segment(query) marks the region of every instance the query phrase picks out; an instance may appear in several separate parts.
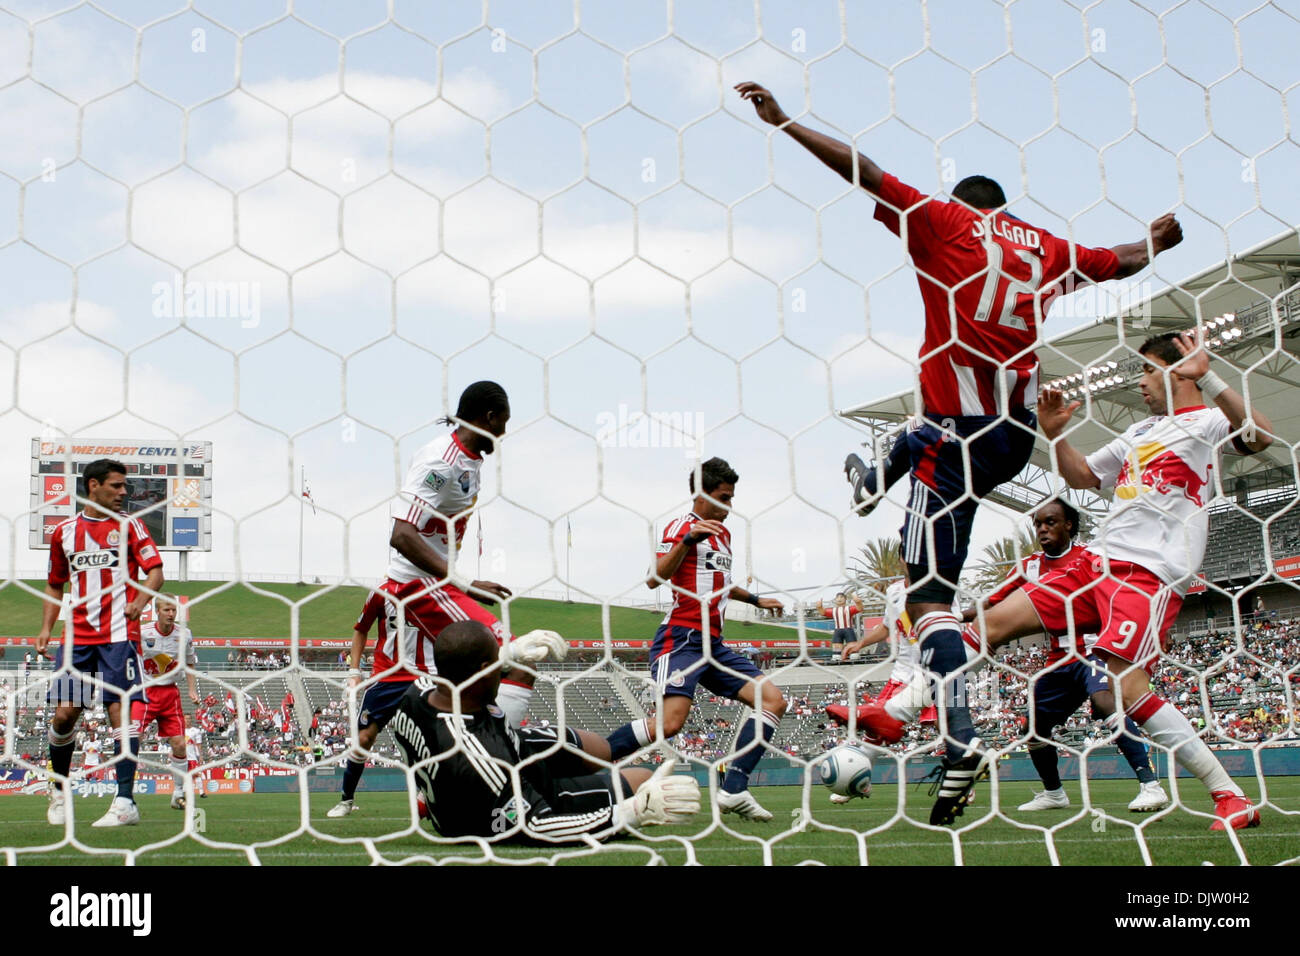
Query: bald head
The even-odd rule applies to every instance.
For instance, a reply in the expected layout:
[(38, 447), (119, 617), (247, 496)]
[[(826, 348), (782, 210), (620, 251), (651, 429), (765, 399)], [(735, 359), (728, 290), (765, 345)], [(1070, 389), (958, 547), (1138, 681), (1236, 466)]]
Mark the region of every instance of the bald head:
[(498, 644), (494, 633), (480, 621), (458, 621), (449, 625), (438, 634), (434, 649), (434, 661), (438, 675), (455, 684), (461, 684), (498, 659)]

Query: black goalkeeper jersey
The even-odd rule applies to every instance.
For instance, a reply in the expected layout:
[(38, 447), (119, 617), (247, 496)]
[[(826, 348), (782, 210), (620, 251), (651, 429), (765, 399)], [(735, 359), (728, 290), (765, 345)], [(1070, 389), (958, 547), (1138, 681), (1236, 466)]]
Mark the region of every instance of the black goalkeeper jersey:
[(578, 755), (564, 749), (519, 768), (521, 748), (526, 754), (555, 746), (558, 737), (552, 732), (520, 732), (510, 727), (498, 707), (462, 716), (436, 709), (428, 701), (435, 682), (421, 678), (408, 689), (390, 725), (408, 767), (427, 761), (415, 771), (416, 782), (423, 794), (433, 826), (445, 837), (476, 836), (551, 842), (577, 841), (588, 835), (607, 837), (616, 823), (616, 797), (608, 772), (592, 774)]

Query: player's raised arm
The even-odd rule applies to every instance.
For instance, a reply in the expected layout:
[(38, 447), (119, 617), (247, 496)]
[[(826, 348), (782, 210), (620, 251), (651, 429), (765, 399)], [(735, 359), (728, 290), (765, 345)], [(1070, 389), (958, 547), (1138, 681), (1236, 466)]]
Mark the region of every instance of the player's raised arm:
[(770, 92), (757, 83), (746, 81), (734, 86), (743, 99), (752, 102), (759, 118), (770, 125), (779, 127), (826, 165), (851, 183), (855, 183), (873, 194), (879, 193), (884, 171), (867, 157), (859, 153), (848, 144), (794, 122), (784, 112)]
[(1115, 246), (1111, 250), (1120, 262), (1114, 278), (1123, 278), (1134, 274), (1147, 266), (1152, 257), (1179, 244), (1183, 237), (1181, 227), (1174, 215), (1169, 213), (1157, 219), (1151, 224), (1148, 238), (1131, 243)]
[(1056, 470), (1071, 488), (1079, 489), (1100, 487), (1100, 480), (1087, 463), (1085, 456), (1061, 437), (1073, 414), (1083, 404), (1078, 401), (1066, 403), (1061, 390), (1045, 387), (1041, 393), (1037, 408), (1039, 424), (1047, 438), (1051, 441), (1056, 463)]
[[(1241, 429), (1248, 421), (1244, 397), (1232, 388), (1219, 376), (1210, 369), (1209, 353), (1205, 348), (1205, 333), (1202, 329), (1195, 335), (1189, 332), (1180, 333), (1172, 342), (1184, 358), (1170, 368), (1173, 373), (1196, 383), (1204, 399), (1213, 402), (1224, 414), (1233, 430)], [(1262, 452), (1272, 444), (1273, 424), (1257, 406), (1251, 411), (1250, 420), (1254, 427), (1248, 428), (1241, 438), (1241, 443), (1252, 452)]]

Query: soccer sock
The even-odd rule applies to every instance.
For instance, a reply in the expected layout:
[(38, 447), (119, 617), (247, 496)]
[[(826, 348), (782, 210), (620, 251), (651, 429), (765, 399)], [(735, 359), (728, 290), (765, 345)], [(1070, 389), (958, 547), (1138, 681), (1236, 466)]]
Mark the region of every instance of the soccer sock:
[[(49, 744), (49, 756), (52, 772), (62, 777), (66, 777), (70, 770), (75, 744), (75, 726), (65, 734), (59, 734), (53, 729), (52, 723), (47, 732), (47, 736)], [(64, 789), (64, 784), (62, 780), (55, 780), (55, 786), (59, 789)]]
[(532, 687), (503, 679), (500, 684), (496, 704), (503, 712), (508, 723), (512, 727), (518, 728), (520, 724), (527, 714), (534, 692)]
[(1031, 760), (1046, 790), (1053, 791), (1061, 789), (1061, 780), (1059, 774), (1057, 749), (1055, 745), (1035, 741), (1029, 745)]
[(951, 763), (965, 758), (968, 746), (976, 735), (969, 708), (965, 703), (965, 673), (953, 674), (967, 663), (967, 654), (960, 623), (957, 617), (950, 612), (937, 611), (925, 614), (915, 624), (915, 632), (924, 655), (928, 655), (927, 667), (935, 676), (935, 701), (944, 713), (946, 724), (945, 738), (949, 741), (948, 758)]
[(1142, 727), (1154, 743), (1170, 751), (1179, 764), (1201, 780), (1212, 791), (1227, 791), (1240, 796), (1244, 792), (1231, 779), (1212, 752), (1198, 736), (1186, 717), (1174, 707), (1152, 693), (1147, 693), (1127, 708), (1127, 714), (1136, 723)]
[[(139, 753), (138, 723), (133, 721), (127, 732), (127, 755), (116, 763), (117, 797), (133, 801), (134, 781), (137, 769), (136, 758)], [(122, 733), (120, 728), (114, 728), (113, 733), (115, 754), (119, 757), (123, 756)]]
[(761, 726), (762, 738), (765, 743), (770, 742), (780, 721), (779, 717), (768, 711), (764, 710), (756, 712), (751, 719), (746, 721), (738, 736), (736, 744), (736, 755), (731, 762), (721, 788), (730, 793), (738, 793), (748, 788), (748, 777), (764, 754), (764, 748), (757, 745), (742, 753), (744, 749), (755, 741), (755, 723)]
[(1118, 736), (1116, 744), (1135, 773), (1140, 783), (1147, 784), (1158, 779), (1151, 768), (1148, 748), (1140, 738), (1140, 730), (1131, 718), (1126, 717), (1124, 723), (1124, 732)]
[(173, 756), (170, 761), (171, 771), (175, 781), (175, 793), (180, 794), (184, 794), (184, 785), (188, 770), (188, 761), (183, 757), (178, 758)]
[(342, 800), (352, 800), (365, 768), (366, 755), (355, 750), (351, 750), (345, 763), (342, 790)]
[(624, 725), (613, 732), (606, 738), (611, 750), (611, 759), (615, 761), (619, 760), (650, 744), (652, 739), (649, 719), (639, 719)]

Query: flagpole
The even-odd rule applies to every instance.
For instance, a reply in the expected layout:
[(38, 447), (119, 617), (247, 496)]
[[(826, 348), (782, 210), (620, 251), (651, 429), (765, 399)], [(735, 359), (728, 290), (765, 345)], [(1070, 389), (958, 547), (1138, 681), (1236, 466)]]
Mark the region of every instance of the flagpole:
[(298, 584), (305, 584), (303, 573), (304, 535), (304, 522), (305, 500), (303, 492), (305, 488), (305, 465), (302, 465), (301, 472), (300, 491), (298, 497), (300, 507), (298, 545)]
[(570, 571), (571, 559), (572, 539), (571, 518), (566, 514), (566, 570), (565, 574), (566, 594), (566, 603), (571, 602), (570, 591), (570, 582), (571, 578)]
[(482, 540), (481, 515), (475, 514), (476, 526), (477, 552), (476, 575), (476, 579), (482, 579), (482, 574), (481, 563), (483, 548)]

